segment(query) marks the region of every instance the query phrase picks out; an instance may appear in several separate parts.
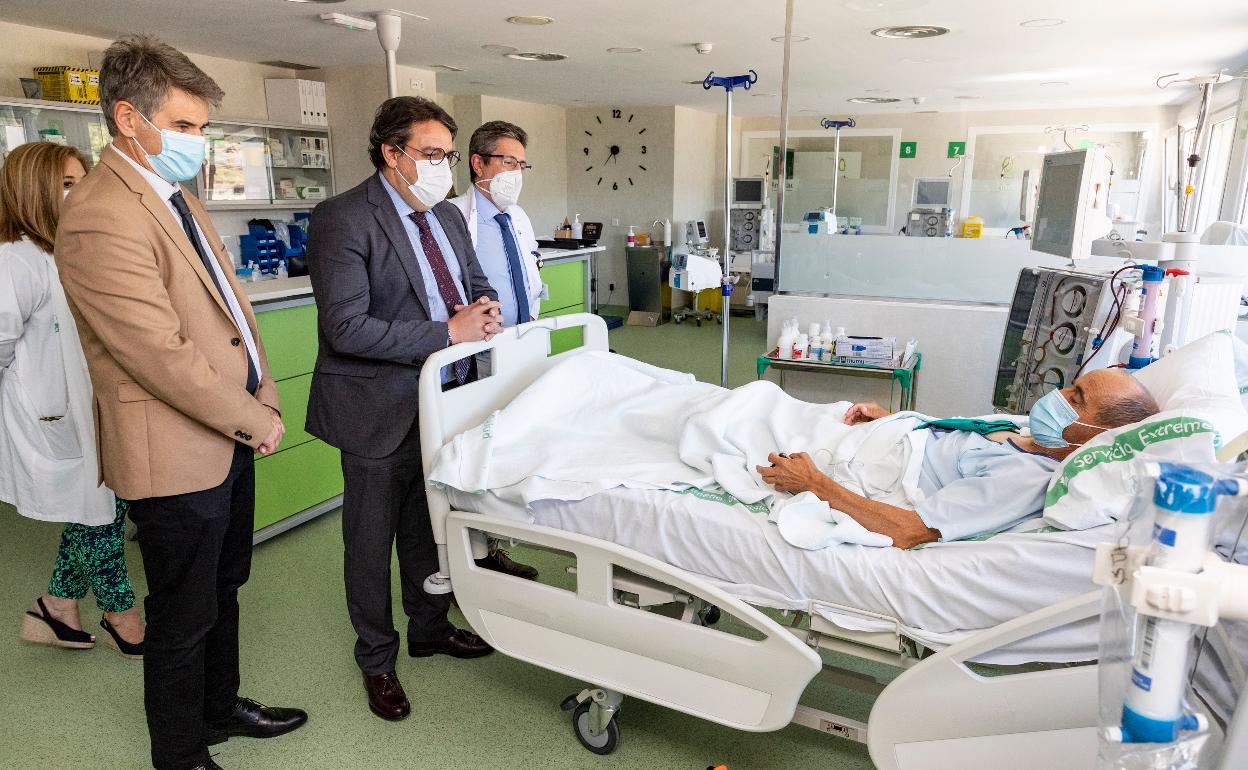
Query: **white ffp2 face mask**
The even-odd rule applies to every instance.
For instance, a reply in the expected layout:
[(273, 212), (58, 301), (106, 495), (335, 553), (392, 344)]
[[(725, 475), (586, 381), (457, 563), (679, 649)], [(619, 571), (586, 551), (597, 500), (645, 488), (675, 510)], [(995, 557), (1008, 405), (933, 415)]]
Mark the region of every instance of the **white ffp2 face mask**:
[(523, 185), (523, 173), (519, 170), (501, 172), (488, 181), (489, 193), (493, 201), (501, 210), (517, 204)]
[(417, 174), (416, 182), (409, 182), (396, 167), (395, 171), (408, 186), (409, 191), (422, 205), (429, 209), (445, 199), (453, 184), (453, 176), (449, 162), (445, 159), (437, 163), (427, 160), (416, 160), (400, 148), (401, 152), (415, 163)]

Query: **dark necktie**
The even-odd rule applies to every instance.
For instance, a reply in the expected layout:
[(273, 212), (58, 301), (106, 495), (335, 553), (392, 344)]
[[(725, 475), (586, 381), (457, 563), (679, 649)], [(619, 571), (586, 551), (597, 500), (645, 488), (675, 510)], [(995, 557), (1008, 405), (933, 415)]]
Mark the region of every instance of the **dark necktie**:
[[(226, 289), (219, 281), (212, 262), (214, 258), (206, 252), (199, 236), (195, 221), (182, 193), (179, 189), (169, 199), (180, 217), (183, 228), (191, 244), (199, 256), (213, 283), (216, 287), (228, 310), (230, 305)], [(248, 368), (246, 390), (254, 395), (257, 389), (259, 381), (258, 373), (249, 351), (245, 350)], [(234, 321), (232, 312), (230, 318)]]
[(502, 211), (493, 218), (499, 225), (509, 268), (512, 286), (516, 298), (517, 316), (517, 324), (527, 323), (531, 318), (524, 271), (518, 245), (512, 228), (510, 215)]
[[(446, 307), (448, 318), (455, 315), (455, 306), (463, 302), (452, 275), (427, 219), (429, 212), (412, 212), (409, 216), (417, 226), (422, 249), (433, 274), (441, 297)], [(452, 363), (452, 370), (457, 383), (462, 384), (466, 382), (471, 361), (467, 358)]]

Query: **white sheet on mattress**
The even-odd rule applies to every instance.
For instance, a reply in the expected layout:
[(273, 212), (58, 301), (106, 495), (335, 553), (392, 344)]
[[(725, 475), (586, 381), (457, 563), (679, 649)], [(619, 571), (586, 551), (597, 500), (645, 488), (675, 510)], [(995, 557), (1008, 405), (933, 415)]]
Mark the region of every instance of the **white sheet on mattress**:
[[(798, 549), (785, 542), (766, 514), (706, 494), (617, 488), (577, 501), (537, 501), (531, 512), (489, 494), (476, 496), (448, 489), (453, 508), (540, 524), (617, 543), (699, 575), (733, 595), (755, 605), (786, 609), (812, 610), (841, 627), (856, 630), (888, 630), (892, 624), (818, 606), (818, 602), (844, 605), (897, 619), (907, 635), (937, 650), (979, 631), (1093, 589), (1091, 577), (1094, 544), (1112, 538), (1112, 526), (1077, 532), (1053, 531), (1000, 533), (986, 540), (929, 544), (916, 550), (840, 545), (814, 551)], [(1040, 661), (1067, 662), (1095, 659), (1097, 652), (1096, 618), (1037, 636), (980, 658), (982, 662), (1009, 664)], [(1041, 527), (1034, 520), (1018, 529)]]

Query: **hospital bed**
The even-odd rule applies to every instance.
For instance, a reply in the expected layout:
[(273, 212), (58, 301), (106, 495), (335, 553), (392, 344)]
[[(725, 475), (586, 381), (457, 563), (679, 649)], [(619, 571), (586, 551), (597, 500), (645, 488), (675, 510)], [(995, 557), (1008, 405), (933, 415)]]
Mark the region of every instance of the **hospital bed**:
[[(635, 697), (744, 731), (772, 731), (793, 722), (865, 744), (879, 768), (1090, 767), (1096, 754), (1097, 684), (1095, 624), (1103, 595), (1091, 585), (1092, 547), (1105, 533), (1016, 532), (975, 543), (940, 544), (911, 552), (846, 546), (805, 553), (770, 538), (765, 516), (731, 503), (664, 491), (607, 492), (573, 503), (538, 504), (531, 513), (510, 510), (497, 500), (432, 488), (427, 491), (441, 570), (426, 581), (426, 591), (451, 591), (472, 628), (500, 652), (585, 682), (587, 687), (563, 701), (579, 741), (592, 752), (608, 754), (619, 741), (618, 715), (624, 696)], [(420, 384), (420, 431), (426, 473), (445, 442), (480, 424), (556, 363), (586, 350), (607, 350), (607, 330), (600, 317), (584, 314), (548, 319), (507, 330), (490, 342), (467, 343), (433, 354), (423, 366)], [(488, 536), (568, 555), (576, 582), (573, 591), (478, 568)], [(986, 628), (924, 630), (905, 588), (918, 576), (930, 584), (929, 602), (941, 602), (942, 581), (951, 606), (977, 592), (999, 607), (1000, 621)], [(878, 696), (866, 722), (800, 705), (801, 693), (816, 676)], [(438, 371), (456, 359), (489, 350), (492, 376), (445, 392)], [(904, 672), (886, 684), (849, 667), (825, 665), (820, 649), (899, 667)], [(910, 564), (911, 572), (893, 576), (885, 566), (855, 586), (816, 585), (823, 573), (863, 576), (875, 558)], [(997, 584), (1013, 567), (1018, 590), (1059, 581), (1052, 603), (1030, 596), (1011, 609), (1009, 589)], [(582, 347), (550, 356), (550, 331), (581, 327)], [(724, 568), (754, 560), (773, 566), (751, 576)], [(942, 562), (968, 555), (971, 566), (958, 573)], [(714, 530), (718, 543), (681, 542), (680, 537), (705, 539)], [(1042, 548), (1043, 556), (1019, 560), (1030, 548)], [(677, 607), (679, 614), (646, 611)], [(939, 616), (948, 608), (926, 607)]]

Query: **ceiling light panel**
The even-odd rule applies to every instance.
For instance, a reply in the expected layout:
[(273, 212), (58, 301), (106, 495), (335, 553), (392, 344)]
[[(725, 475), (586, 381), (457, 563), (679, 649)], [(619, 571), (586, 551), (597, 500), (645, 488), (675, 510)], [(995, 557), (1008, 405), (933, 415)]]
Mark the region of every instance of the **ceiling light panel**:
[(618, 54), (630, 54), (643, 52), (644, 49), (637, 47), (611, 47), (606, 49), (607, 53)]
[(552, 62), (564, 60), (568, 58), (566, 55), (558, 53), (540, 52), (517, 52), (505, 54), (506, 58), (517, 60), (526, 61)]
[(1043, 28), (1059, 26), (1065, 23), (1065, 20), (1056, 18), (1039, 18), (1021, 22), (1020, 26), (1026, 28)]
[(508, 17), (506, 21), (512, 24), (526, 26), (543, 26), (548, 25), (554, 22), (553, 17), (534, 15), (518, 15)]
[(857, 104), (887, 104), (898, 103), (902, 99), (891, 97), (853, 97), (846, 100), (849, 102)]
[(878, 37), (892, 39), (923, 39), (941, 36), (950, 33), (948, 28), (930, 25), (908, 25), (904, 26), (883, 27), (872, 30), (871, 35)]

